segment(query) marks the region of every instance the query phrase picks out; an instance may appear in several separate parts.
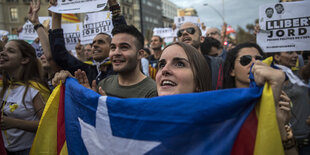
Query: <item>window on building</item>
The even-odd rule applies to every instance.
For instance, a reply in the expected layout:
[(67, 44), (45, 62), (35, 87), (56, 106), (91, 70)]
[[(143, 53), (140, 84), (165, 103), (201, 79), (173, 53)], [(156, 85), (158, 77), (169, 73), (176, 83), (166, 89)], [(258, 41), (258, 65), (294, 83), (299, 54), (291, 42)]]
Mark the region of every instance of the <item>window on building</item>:
[(148, 1), (147, 4), (148, 6), (152, 7), (153, 5), (153, 3)]
[(18, 0), (5, 0), (8, 2), (16, 2), (17, 4)]
[(157, 4), (156, 9), (161, 10), (161, 6), (159, 4), (158, 6)]
[(17, 8), (13, 7), (15, 8), (10, 8), (10, 11), (11, 21), (17, 21), (18, 19), (18, 12)]

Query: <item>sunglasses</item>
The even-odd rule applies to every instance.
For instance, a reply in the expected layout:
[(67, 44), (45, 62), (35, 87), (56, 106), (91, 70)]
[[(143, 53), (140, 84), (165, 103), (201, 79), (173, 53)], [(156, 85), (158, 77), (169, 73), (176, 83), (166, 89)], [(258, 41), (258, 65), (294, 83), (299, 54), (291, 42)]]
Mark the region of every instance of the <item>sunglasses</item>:
[(190, 34), (194, 34), (195, 33), (195, 29), (193, 27), (189, 27), (191, 28), (181, 29), (177, 32), (177, 36), (180, 37), (181, 37), (184, 31), (188, 32)]
[[(240, 61), (240, 64), (243, 66), (245, 66), (251, 63), (252, 59), (252, 56), (250, 55), (245, 55), (241, 57), (240, 58), (240, 59), (236, 61)], [(261, 56), (254, 56), (255, 60), (263, 60), (263, 57)]]

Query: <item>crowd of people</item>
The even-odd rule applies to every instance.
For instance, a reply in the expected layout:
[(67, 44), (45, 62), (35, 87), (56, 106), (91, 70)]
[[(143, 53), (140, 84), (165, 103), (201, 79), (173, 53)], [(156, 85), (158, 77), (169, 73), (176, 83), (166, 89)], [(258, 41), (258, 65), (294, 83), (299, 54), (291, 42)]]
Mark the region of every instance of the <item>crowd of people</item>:
[[(263, 85), (266, 81), (271, 85), (275, 102), (278, 124), (284, 148), (286, 154), (310, 154), (310, 94), (309, 87), (291, 82), (280, 68), (285, 68), (304, 81), (309, 85), (310, 73), (309, 51), (299, 52), (289, 52), (269, 53), (268, 57), (256, 43), (242, 43), (228, 49), (223, 46), (223, 38), (221, 31), (216, 28), (209, 28), (204, 35), (198, 26), (189, 22), (182, 24), (177, 33), (176, 41), (166, 46), (160, 36), (152, 35), (149, 46), (144, 44), (145, 40), (143, 35), (136, 27), (127, 25), (125, 19), (121, 14), (120, 7), (116, 0), (108, 0), (114, 28), (111, 36), (105, 33), (100, 33), (95, 36), (91, 44), (83, 45), (79, 43), (76, 46), (77, 58), (66, 49), (61, 22), (61, 14), (52, 12), (52, 26), (49, 31), (39, 22), (38, 13), (40, 6), (40, 0), (32, 0), (27, 18), (34, 26), (39, 38), (35, 43), (40, 42), (43, 52), (39, 56), (36, 52), (35, 47), (22, 40), (0, 41), (0, 66), (2, 82), (2, 88), (0, 94), (2, 100), (0, 125), (3, 141), (8, 154), (29, 154), (36, 130), (46, 102), (49, 95), (60, 81), (64, 82), (67, 76), (75, 77), (82, 85), (103, 95), (125, 98), (149, 98), (158, 96), (191, 93), (233, 88), (248, 88), (250, 84), (249, 74), (254, 74), (256, 85)], [(271, 66), (260, 61), (267, 58), (271, 60)], [(50, 0), (51, 5), (56, 5), (56, 0)]]

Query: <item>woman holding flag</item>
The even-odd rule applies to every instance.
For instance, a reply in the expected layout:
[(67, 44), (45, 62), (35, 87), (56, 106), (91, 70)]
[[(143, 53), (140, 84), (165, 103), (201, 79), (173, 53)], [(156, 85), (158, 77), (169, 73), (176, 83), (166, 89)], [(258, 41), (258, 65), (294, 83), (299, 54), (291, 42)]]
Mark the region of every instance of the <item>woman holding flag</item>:
[[(291, 130), (288, 126), (284, 126), (289, 122), (291, 115), (290, 98), (282, 91), (280, 95), (279, 91), (283, 90), (279, 86), (282, 86), (284, 79), (280, 77), (282, 71), (273, 69), (270, 67), (266, 67), (267, 65), (260, 61), (264, 59), (264, 54), (261, 48), (257, 44), (253, 43), (244, 43), (238, 45), (229, 52), (228, 52), (224, 66), (224, 76), (223, 85), (224, 89), (233, 88), (248, 88), (250, 85), (250, 72), (251, 66), (255, 79), (257, 76), (257, 74), (264, 74), (266, 78), (269, 76), (270, 82), (274, 81), (272, 85), (278, 85), (275, 90), (273, 86), (273, 92), (274, 94), (278, 92), (278, 98), (277, 100), (277, 95), (274, 95), (276, 103), (278, 103), (276, 107), (277, 118), (283, 144), (283, 146), (287, 153), (292, 153), (293, 154), (297, 153), (295, 149), (295, 142), (291, 134)], [(252, 136), (255, 137), (256, 133), (251, 129), (242, 128), (240, 133), (245, 132), (247, 133), (248, 138)], [(256, 70), (259, 68), (266, 68), (263, 73)], [(257, 117), (254, 110), (253, 110), (251, 114), (255, 118)], [(238, 138), (240, 139), (244, 138), (239, 133)], [(249, 144), (254, 147), (255, 144)], [(250, 121), (249, 119), (245, 121)]]
[(8, 154), (29, 154), (29, 153), (39, 122), (41, 116), (47, 99), (49, 95), (49, 91), (46, 84), (43, 81), (42, 67), (36, 56), (34, 48), (29, 44), (22, 40), (12, 40), (5, 45), (4, 49), (0, 53), (0, 70), (2, 71), (3, 79), (2, 88), (0, 93), (0, 97), (2, 101), (1, 108), (1, 117), (0, 126), (4, 143)]

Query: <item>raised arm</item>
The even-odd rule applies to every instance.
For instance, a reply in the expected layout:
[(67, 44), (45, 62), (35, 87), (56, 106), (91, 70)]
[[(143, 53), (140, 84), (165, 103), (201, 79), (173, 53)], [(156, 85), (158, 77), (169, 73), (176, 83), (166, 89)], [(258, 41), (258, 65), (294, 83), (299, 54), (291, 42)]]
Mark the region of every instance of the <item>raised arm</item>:
[(127, 25), (126, 21), (124, 17), (124, 16), (121, 15), (121, 10), (119, 5), (117, 1), (118, 0), (108, 0), (108, 3), (110, 7), (110, 11), (112, 12), (112, 23), (115, 28), (118, 25)]
[(28, 14), (28, 18), (31, 23), (35, 26), (35, 29), (39, 37), (43, 50), (45, 56), (47, 60), (48, 61), (52, 60), (52, 57), (48, 35), (43, 26), (39, 21), (38, 14), (39, 9), (40, 11), (40, 0), (32, 0), (32, 3), (31, 1), (30, 6)]

